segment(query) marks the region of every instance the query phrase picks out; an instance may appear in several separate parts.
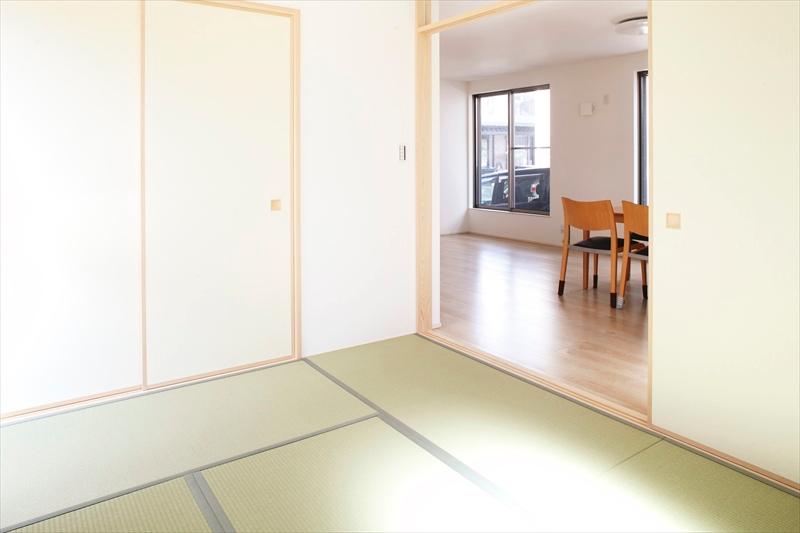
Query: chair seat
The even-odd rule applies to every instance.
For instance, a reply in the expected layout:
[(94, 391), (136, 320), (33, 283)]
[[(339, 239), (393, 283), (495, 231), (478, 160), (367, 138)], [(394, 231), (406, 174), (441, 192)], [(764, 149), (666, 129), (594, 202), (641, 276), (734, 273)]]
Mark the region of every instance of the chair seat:
[(648, 236), (643, 236), (633, 232), (631, 232), (631, 239), (635, 241), (641, 241), (646, 242), (650, 241)]
[[(596, 236), (598, 237), (592, 237), (574, 244), (573, 247), (585, 248), (593, 250), (601, 250), (610, 252), (611, 248), (611, 237)], [(624, 245), (624, 239), (618, 237), (617, 241), (618, 251), (621, 252)]]
[(647, 257), (649, 256), (648, 252), (650, 248), (646, 246), (644, 247), (636, 250), (632, 250), (632, 255), (638, 255)]

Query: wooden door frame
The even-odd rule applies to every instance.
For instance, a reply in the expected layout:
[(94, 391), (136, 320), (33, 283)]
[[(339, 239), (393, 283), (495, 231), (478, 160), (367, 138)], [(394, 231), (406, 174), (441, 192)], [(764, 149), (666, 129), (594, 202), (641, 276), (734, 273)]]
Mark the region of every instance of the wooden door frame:
[(6, 413), (0, 413), (0, 418), (3, 422), (22, 419), (30, 419), (76, 408), (137, 396), (157, 390), (171, 388), (189, 383), (206, 381), (220, 376), (240, 373), (299, 359), (301, 355), (300, 268), (300, 189), (299, 185), (300, 159), (300, 10), (269, 5), (246, 0), (174, 0), (180, 2), (289, 18), (290, 22), (290, 95), (291, 99), (290, 120), (291, 129), (290, 142), (290, 203), (292, 211), (290, 244), (291, 280), (292, 295), (291, 300), (291, 338), (292, 344), (291, 353), (269, 359), (158, 383), (148, 383), (147, 369), (146, 324), (145, 220), (145, 79), (146, 62), (145, 49), (145, 3), (151, 0), (139, 0), (140, 63), (139, 68), (139, 108), (140, 178), (141, 256), (140, 260), (141, 282), (141, 383), (132, 386), (64, 400)]
[[(781, 489), (796, 494), (800, 494), (800, 485), (784, 477), (655, 425), (652, 419), (652, 292), (648, 302), (648, 347), (647, 414), (646, 418), (635, 412), (605, 399), (470, 346), (436, 331), (432, 323), (433, 207), (432, 203), (433, 175), (432, 57), (432, 37), (440, 32), (501, 13), (535, 4), (537, 0), (511, 0), (501, 1), (439, 21), (431, 21), (431, 0), (415, 0), (416, 39), (415, 54), (415, 134), (416, 156), (415, 160), (416, 210), (416, 330), (419, 335), (594, 410), (712, 459)], [(648, 0), (648, 14), (651, 22), (648, 37), (648, 70), (650, 78), (650, 89), (648, 93), (648, 127), (652, 133), (653, 117), (652, 99), (654, 83), (652, 67), (652, 0)], [(648, 165), (649, 196), (652, 204), (653, 192), (653, 135), (648, 133), (649, 158)], [(655, 268), (650, 260), (650, 279), (653, 280)], [(653, 209), (649, 209), (650, 227), (653, 227)]]

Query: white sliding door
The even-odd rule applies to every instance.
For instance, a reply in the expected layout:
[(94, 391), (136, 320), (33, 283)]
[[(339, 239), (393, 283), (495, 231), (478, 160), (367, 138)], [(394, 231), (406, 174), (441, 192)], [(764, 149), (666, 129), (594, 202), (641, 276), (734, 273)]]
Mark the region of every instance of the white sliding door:
[(6, 414), (141, 385), (140, 182), (139, 117), (140, 22), (138, 1), (2, 1), (0, 8), (0, 230), (0, 410)]
[[(152, 385), (255, 363), (292, 354), (291, 167), (291, 63), (290, 18), (179, 1), (146, 2), (145, 73), (145, 206), (147, 365), (148, 385)], [(271, 210), (271, 200), (280, 200), (280, 209)]]

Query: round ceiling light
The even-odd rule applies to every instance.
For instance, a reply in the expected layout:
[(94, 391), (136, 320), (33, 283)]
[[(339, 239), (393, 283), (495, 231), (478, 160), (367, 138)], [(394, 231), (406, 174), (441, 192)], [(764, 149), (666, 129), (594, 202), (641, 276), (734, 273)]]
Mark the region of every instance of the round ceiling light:
[(615, 28), (618, 33), (632, 35), (646, 35), (648, 32), (648, 17), (645, 15), (642, 16), (630, 17), (620, 20), (615, 24)]

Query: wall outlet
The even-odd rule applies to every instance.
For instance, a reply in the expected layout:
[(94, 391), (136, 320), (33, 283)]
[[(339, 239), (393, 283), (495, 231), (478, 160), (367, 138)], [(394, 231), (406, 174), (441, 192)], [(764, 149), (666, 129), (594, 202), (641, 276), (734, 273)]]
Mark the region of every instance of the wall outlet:
[(666, 227), (672, 229), (681, 229), (681, 215), (678, 213), (666, 213)]
[(282, 208), (280, 199), (272, 199), (270, 205), (272, 211), (280, 211)]

